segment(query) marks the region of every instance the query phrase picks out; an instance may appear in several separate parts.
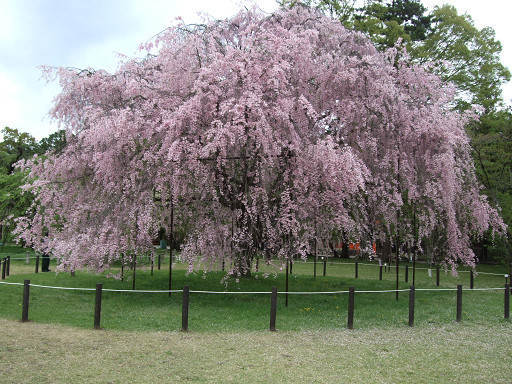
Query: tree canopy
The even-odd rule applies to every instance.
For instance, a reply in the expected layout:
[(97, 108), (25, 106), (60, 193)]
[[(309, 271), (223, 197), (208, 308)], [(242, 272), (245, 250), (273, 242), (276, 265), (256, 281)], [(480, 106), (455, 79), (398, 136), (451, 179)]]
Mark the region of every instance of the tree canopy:
[[(431, 10), (427, 10), (420, 0), (375, 0), (365, 1), (363, 6), (355, 7), (362, 2), (352, 0), (302, 0), (310, 5), (340, 20), (346, 27), (360, 31), (371, 39), (378, 49), (386, 50), (398, 43), (405, 46), (411, 61), (429, 66), (431, 71), (441, 76), (443, 80), (454, 84), (457, 90), (455, 101), (452, 107), (462, 111), (472, 109), (475, 104), (480, 106), (479, 118), (466, 126), (471, 138), (478, 179), (485, 187), (484, 193), (491, 197), (494, 205), (501, 208), (502, 216), (508, 225), (512, 225), (508, 211), (512, 191), (506, 182), (502, 182), (508, 168), (509, 148), (496, 140), (509, 130), (510, 112), (503, 104), (502, 85), (510, 80), (510, 71), (500, 62), (501, 44), (496, 38), (494, 30), (489, 27), (478, 29), (474, 24), (472, 17), (467, 14), (461, 14), (451, 5), (438, 6)], [(501, 260), (506, 253), (512, 261), (512, 246), (505, 250), (501, 245), (496, 248), (494, 238), (488, 235), (483, 243), (495, 248), (494, 256)], [(297, 2), (293, 0), (283, 0), (284, 5), (293, 7)], [(494, 169), (500, 169), (500, 176), (497, 180), (492, 175)], [(496, 139), (491, 140), (493, 134)]]
[[(394, 46), (400, 39), (407, 48), (408, 53), (413, 61), (423, 64), (430, 64), (433, 71), (442, 77), (444, 81), (452, 82), (457, 87), (457, 107), (462, 110), (470, 109), (473, 104), (478, 104), (484, 107), (486, 111), (491, 113), (502, 105), (502, 85), (511, 79), (510, 71), (500, 61), (502, 46), (496, 38), (494, 30), (489, 27), (478, 29), (469, 14), (459, 14), (455, 7), (450, 5), (436, 6), (431, 12), (418, 0), (375, 0), (365, 1), (363, 7), (355, 7), (356, 2), (352, 0), (309, 0), (304, 2), (338, 19), (348, 28), (360, 31), (372, 40), (378, 49), (385, 50)], [(292, 8), (298, 2), (294, 0), (283, 0), (282, 4)]]
[(25, 215), (27, 210), (33, 201), (33, 195), (30, 193), (22, 193), (21, 186), (25, 184), (24, 178), (25, 172), (16, 171), (16, 164), (21, 160), (27, 160), (36, 154), (43, 155), (49, 151), (63, 146), (63, 131), (57, 132), (42, 140), (38, 143), (34, 137), (25, 132), (20, 132), (14, 128), (6, 127), (1, 130), (2, 140), (0, 143), (0, 220), (2, 231), (1, 242), (5, 242), (13, 225), (13, 218)]
[[(372, 241), (402, 237), (402, 247), (421, 247), (425, 239), (435, 239), (435, 248), (453, 268), (460, 262), (473, 266), (470, 236), (480, 236), (489, 228), (504, 231), (502, 220), (479, 193), (469, 142), (464, 127), (472, 115), (454, 111), (455, 89), (421, 66), (410, 63), (394, 48), (381, 52), (360, 33), (347, 30), (337, 21), (301, 5), (266, 16), (254, 10), (243, 11), (230, 19), (197, 25), (176, 24), (145, 45), (146, 58), (123, 61), (113, 75), (101, 70), (47, 69), (48, 77), (58, 76), (62, 88), (51, 114), (67, 128), (66, 146), (59, 152), (25, 163), (31, 182), (25, 188), (37, 191), (33, 216), (19, 221), (18, 235), (38, 250), (50, 251), (61, 261), (61, 268), (93, 267), (99, 271), (124, 255), (152, 250), (152, 240), (162, 228), (171, 239), (175, 225), (187, 229), (182, 255), (192, 269), (206, 269), (224, 259), (231, 274), (246, 274), (256, 253), (271, 252), (279, 263), (296, 255), (306, 256), (315, 244), (324, 248), (333, 236), (364, 241), (370, 254)], [(417, 221), (415, 227), (404, 212), (414, 210)]]

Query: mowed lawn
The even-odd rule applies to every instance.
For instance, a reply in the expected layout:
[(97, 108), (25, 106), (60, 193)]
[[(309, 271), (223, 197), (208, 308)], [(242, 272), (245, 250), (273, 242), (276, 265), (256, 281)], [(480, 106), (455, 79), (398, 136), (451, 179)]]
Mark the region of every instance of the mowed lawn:
[[(0, 348), (0, 382), (13, 383), (138, 383), (183, 382), (244, 383), (512, 383), (512, 322), (504, 319), (503, 290), (480, 291), (475, 289), (504, 287), (506, 271), (499, 267), (482, 266), (474, 280), (475, 290), (469, 290), (469, 273), (463, 270), (456, 278), (441, 271), (439, 288), (436, 284), (435, 270), (418, 269), (416, 273), (416, 301), (415, 328), (408, 327), (408, 292), (400, 292), (398, 302), (394, 293), (356, 293), (363, 290), (372, 291), (392, 290), (395, 286), (395, 271), (383, 272), (383, 279), (379, 281), (379, 266), (360, 262), (357, 278), (352, 260), (326, 264), (325, 278), (322, 263), (317, 263), (317, 277), (313, 276), (313, 263), (297, 262), (289, 276), (289, 292), (346, 291), (349, 286), (356, 286), (354, 330), (346, 330), (348, 294), (289, 295), (289, 306), (285, 307), (285, 296), (280, 292), (277, 313), (277, 332), (269, 332), (270, 294), (225, 294), (191, 293), (189, 332), (181, 332), (181, 292), (163, 293), (103, 292), (101, 330), (93, 330), (94, 292), (31, 287), (30, 298), (29, 323), (21, 323), (22, 286), (0, 284), (0, 317), (4, 330)], [(186, 275), (184, 264), (178, 264), (173, 272), (173, 290), (189, 285), (191, 290), (241, 292), (269, 292), (274, 285), (282, 293), (285, 289), (285, 273), (274, 276), (262, 262), (259, 272), (248, 278), (221, 283), (223, 271)], [(22, 282), (29, 278), (32, 284), (52, 286), (94, 288), (99, 281), (105, 288), (130, 290), (133, 284), (132, 271), (127, 270), (125, 282), (79, 270), (74, 278), (68, 273), (34, 273), (34, 262), (27, 266), (23, 260), (13, 260), (7, 282)], [(164, 260), (160, 271), (155, 267), (152, 275), (149, 265), (136, 273), (136, 288), (142, 290), (165, 290), (168, 286), (168, 261)], [(455, 287), (458, 283), (464, 285), (462, 323), (455, 323), (456, 303)], [(400, 270), (400, 289), (407, 289), (412, 283), (412, 269), (405, 283), (404, 269)], [(421, 288), (449, 290), (420, 291)]]
[[(189, 330), (197, 332), (227, 332), (262, 331), (269, 328), (270, 292), (275, 285), (278, 289), (277, 328), (284, 331), (337, 330), (347, 327), (348, 288), (353, 285), (356, 289), (355, 300), (354, 327), (358, 329), (387, 328), (403, 328), (408, 326), (409, 307), (409, 288), (412, 283), (412, 270), (409, 271), (409, 281), (405, 282), (404, 269), (400, 270), (399, 288), (406, 291), (400, 292), (398, 302), (393, 291), (396, 285), (394, 269), (384, 273), (380, 281), (378, 264), (359, 263), (356, 279), (354, 262), (339, 262), (326, 265), (326, 276), (323, 276), (323, 265), (319, 262), (315, 279), (313, 263), (296, 262), (289, 277), (288, 307), (285, 294), (286, 284), (285, 272), (275, 274), (263, 263), (251, 278), (230, 279), (223, 284), (224, 271), (187, 274), (185, 264), (177, 263), (172, 274), (172, 288), (179, 291), (186, 285), (190, 287)], [(11, 273), (6, 282), (22, 284), (25, 279), (30, 279), (31, 284), (54, 287), (85, 288), (91, 290), (65, 290), (30, 286), (30, 298), (29, 319), (37, 323), (63, 324), (87, 329), (93, 326), (94, 315), (95, 285), (102, 282), (104, 289), (123, 290), (123, 292), (103, 292), (101, 326), (109, 330), (172, 331), (181, 330), (182, 293), (146, 292), (168, 290), (168, 260), (164, 260), (161, 270), (147, 268), (137, 269), (135, 288), (144, 292), (132, 292), (133, 272), (126, 269), (124, 281), (78, 270), (74, 278), (68, 273), (34, 273), (33, 265), (26, 265), (23, 260), (12, 260)], [(462, 321), (471, 324), (482, 324), (504, 322), (504, 275), (499, 267), (481, 266), (482, 271), (474, 279), (474, 290), (469, 289), (469, 273), (462, 270), (457, 278), (440, 271), (440, 286), (436, 285), (435, 270), (418, 269), (416, 276), (415, 325), (450, 324), (456, 320), (456, 286), (461, 283), (464, 288), (462, 302)], [(23, 292), (23, 286), (0, 284), (0, 318), (20, 320)], [(291, 293), (331, 292), (327, 294), (293, 294)], [(228, 293), (197, 293), (193, 291), (224, 292)], [(488, 288), (499, 289), (481, 291)]]
[(53, 324), (23, 323), (3, 319), (3, 336), (0, 345), (0, 382), (5, 383), (480, 383), (510, 383), (512, 368), (512, 331), (510, 324), (474, 325), (455, 324), (422, 326), (416, 328), (279, 332), (170, 332), (91, 330)]

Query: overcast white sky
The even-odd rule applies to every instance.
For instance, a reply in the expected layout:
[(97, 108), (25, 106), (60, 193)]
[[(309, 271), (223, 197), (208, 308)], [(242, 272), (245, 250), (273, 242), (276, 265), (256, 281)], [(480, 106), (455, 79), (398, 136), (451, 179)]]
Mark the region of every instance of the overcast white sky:
[[(41, 73), (38, 67), (42, 65), (84, 68), (89, 67), (115, 70), (118, 60), (117, 53), (134, 56), (139, 45), (170, 25), (177, 16), (182, 16), (186, 22), (192, 23), (199, 20), (198, 12), (205, 12), (216, 18), (225, 18), (234, 14), (241, 6), (241, 0), (79, 0), (0, 0), (0, 96), (0, 128), (6, 126), (30, 133), (39, 140), (58, 129), (46, 116), (52, 104), (52, 99), (59, 91), (58, 84), (47, 84), (40, 79)], [(477, 27), (491, 26), (496, 30), (497, 38), (502, 42), (503, 48), (502, 62), (512, 70), (512, 34), (509, 29), (512, 6), (509, 0), (421, 0), (428, 8), (445, 3), (454, 4), (460, 13), (467, 12), (472, 16)], [(270, 12), (277, 8), (275, 0), (255, 0), (264, 11)], [(507, 85), (504, 96), (512, 105), (512, 85)]]

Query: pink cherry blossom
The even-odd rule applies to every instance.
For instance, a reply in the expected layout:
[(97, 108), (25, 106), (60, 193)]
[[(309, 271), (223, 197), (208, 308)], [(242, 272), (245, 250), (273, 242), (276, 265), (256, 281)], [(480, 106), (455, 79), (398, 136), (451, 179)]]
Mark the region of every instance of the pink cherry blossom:
[[(185, 234), (181, 255), (191, 270), (216, 268), (224, 261), (228, 274), (243, 274), (251, 269), (253, 256), (273, 254), (277, 268), (294, 255), (307, 256), (315, 245), (326, 248), (335, 237), (363, 243), (361, 248), (372, 252), (371, 242), (393, 238), (398, 228), (405, 248), (430, 239), (450, 267), (462, 262), (472, 266), (476, 259), (470, 248), (471, 238), (491, 228), (502, 232), (505, 227), (498, 214), (479, 193), (464, 126), (471, 117), (453, 111), (454, 89), (424, 68), (409, 63), (406, 56), (395, 48), (380, 54), (365, 37), (303, 6), (266, 15), (254, 10), (245, 10), (230, 19), (208, 21), (203, 25), (187, 25), (180, 21), (145, 45), (146, 58), (123, 61), (115, 73), (89, 69), (45, 68), (48, 79), (58, 78), (62, 89), (50, 114), (66, 129), (68, 144), (64, 150), (22, 165), (30, 170), (27, 188), (38, 192), (35, 204), (18, 223), (17, 235), (38, 251), (50, 251), (59, 261), (61, 269), (89, 268), (101, 271), (123, 256), (126, 261), (136, 254), (153, 251), (152, 241), (162, 227), (169, 238), (175, 230)], [(412, 235), (411, 206), (416, 211), (418, 235)]]

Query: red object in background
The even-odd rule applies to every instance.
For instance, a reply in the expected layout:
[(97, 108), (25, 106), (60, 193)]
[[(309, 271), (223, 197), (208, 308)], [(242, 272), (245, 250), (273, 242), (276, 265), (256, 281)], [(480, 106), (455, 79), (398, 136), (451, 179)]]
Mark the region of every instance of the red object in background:
[[(349, 250), (361, 251), (360, 250), (360, 243), (358, 242), (356, 243), (349, 243)], [(339, 244), (335, 244), (335, 248), (341, 250), (343, 247), (343, 243), (337, 243)], [(376, 253), (376, 243), (373, 243), (372, 246), (374, 252)]]

